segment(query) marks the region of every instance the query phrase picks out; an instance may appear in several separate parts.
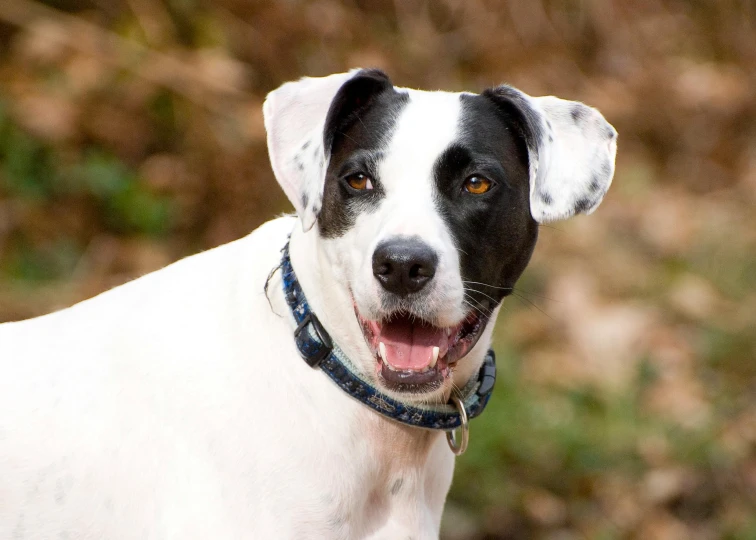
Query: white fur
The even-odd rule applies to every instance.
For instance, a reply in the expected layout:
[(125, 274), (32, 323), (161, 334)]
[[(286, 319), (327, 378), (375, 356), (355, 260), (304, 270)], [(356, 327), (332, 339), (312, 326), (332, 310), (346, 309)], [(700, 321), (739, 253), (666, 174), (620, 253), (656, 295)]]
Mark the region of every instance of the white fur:
[[(336, 92), (357, 70), (318, 78), (305, 77), (295, 82), (286, 83), (267, 96), (263, 107), (268, 147), (271, 163), (277, 179), (302, 220), (304, 229), (308, 230), (314, 225), (320, 206), (323, 190), (323, 181), (327, 165), (322, 140), (327, 111)], [(307, 195), (308, 205), (303, 205), (302, 195)], [(308, 147), (303, 150), (306, 142)]]
[[(278, 273), (269, 286), (272, 310), (262, 290), (269, 272), (279, 263), (280, 249), (296, 223), (292, 217), (268, 223), (241, 240), (189, 258), (65, 310), (28, 321), (0, 325), (0, 538), (142, 539), (331, 538), (436, 538), (454, 462), (442, 434), (404, 427), (381, 418), (343, 393), (322, 373), (305, 366), (292, 341), (293, 322), (283, 299)], [(313, 306), (330, 304), (323, 272), (313, 272), (313, 235), (299, 233), (290, 249)], [(354, 328), (329, 327), (335, 340), (345, 344), (355, 338)]]
[[(531, 215), (541, 224), (570, 217), (577, 212), (592, 213), (599, 205), (610, 186), (613, 177), (617, 145), (617, 133), (597, 110), (580, 103), (550, 96), (534, 98), (520, 92), (539, 117), (544, 136), (537, 141), (537, 152), (530, 150), (530, 195)], [(589, 202), (585, 209), (576, 210), (575, 205), (580, 199), (585, 199)], [(583, 115), (577, 122), (570, 114), (577, 106)], [(552, 200), (547, 205), (541, 197), (546, 192)], [(594, 193), (589, 187), (594, 178), (598, 185)]]

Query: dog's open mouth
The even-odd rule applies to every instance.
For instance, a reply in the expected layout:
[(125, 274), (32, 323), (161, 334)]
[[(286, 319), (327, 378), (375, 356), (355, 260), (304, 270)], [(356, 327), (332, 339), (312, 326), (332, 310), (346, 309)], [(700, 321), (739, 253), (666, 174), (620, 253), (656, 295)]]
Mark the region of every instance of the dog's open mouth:
[(475, 313), (471, 313), (460, 323), (453, 327), (444, 328), (438, 327), (404, 312), (397, 313), (382, 321), (370, 321), (363, 318), (355, 308), (364, 336), (376, 359), (376, 371), (387, 387), (395, 391), (419, 393), (431, 392), (441, 387), (445, 379), (449, 377), (456, 362), (470, 351), (477, 341), (486, 323), (483, 317)]

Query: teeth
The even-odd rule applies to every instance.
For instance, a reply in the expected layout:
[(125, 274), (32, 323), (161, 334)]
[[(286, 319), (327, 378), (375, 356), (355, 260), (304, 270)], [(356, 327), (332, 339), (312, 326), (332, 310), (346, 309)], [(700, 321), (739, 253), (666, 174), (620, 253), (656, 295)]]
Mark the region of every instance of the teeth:
[(379, 353), (381, 357), (383, 364), (389, 368), (389, 370), (393, 371), (397, 371), (386, 359), (386, 347), (384, 343), (383, 342), (379, 342)]
[(450, 337), (451, 333), (451, 328), (447, 328), (446, 331), (447, 338), (448, 337)]
[(435, 367), (438, 359), (439, 353), (439, 347), (433, 347), (432, 355), (432, 359), (430, 364), (429, 367), (431, 368)]

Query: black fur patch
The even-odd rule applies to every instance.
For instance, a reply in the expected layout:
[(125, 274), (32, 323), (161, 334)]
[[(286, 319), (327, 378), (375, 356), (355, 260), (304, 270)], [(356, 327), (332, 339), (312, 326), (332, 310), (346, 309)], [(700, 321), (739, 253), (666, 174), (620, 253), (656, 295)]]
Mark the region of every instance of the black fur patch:
[[(321, 235), (328, 238), (341, 236), (350, 229), (361, 212), (373, 211), (384, 194), (378, 175), (377, 164), (384, 148), (388, 143), (397, 118), (409, 99), (407, 94), (396, 92), (387, 76), (379, 70), (363, 70), (345, 83), (334, 98), (328, 113), (324, 133), (325, 152), (330, 158), (326, 173), (322, 205), (318, 218), (318, 224)], [(345, 183), (345, 177), (358, 172), (369, 175), (373, 180), (374, 189), (356, 193)]]
[[(459, 136), (437, 160), (434, 172), (438, 195), (437, 206), (451, 233), (459, 250), (461, 272), (467, 291), (467, 302), (472, 308), (488, 312), (506, 296), (511, 293), (515, 283), (528, 263), (537, 239), (538, 225), (531, 215), (529, 204), (529, 188), (528, 147), (536, 148), (541, 132), (538, 118), (519, 94), (505, 86), (485, 91), (482, 95), (461, 94), (461, 110)], [(484, 194), (475, 195), (464, 191), (464, 180), (473, 174), (482, 175), (495, 183), (494, 187)]]
[(571, 117), (576, 123), (582, 120), (588, 114), (588, 110), (586, 106), (580, 104), (576, 104), (571, 111)]
[(393, 483), (390, 489), (390, 491), (391, 495), (395, 495), (399, 493), (403, 484), (404, 480), (401, 478), (397, 478)]
[(574, 206), (574, 213), (576, 214), (587, 211), (592, 205), (592, 201), (587, 198), (582, 198), (577, 200)]
[[(485, 91), (480, 95), (493, 101), (499, 110), (498, 115), (509, 122), (509, 127), (516, 130), (517, 134), (525, 141), (527, 147), (534, 156), (538, 156), (538, 146), (544, 137), (539, 114), (531, 108), (526, 98), (516, 90), (508, 86), (499, 86)], [(470, 98), (474, 96), (463, 95), (462, 98)], [(547, 125), (551, 130), (551, 124), (547, 119)]]

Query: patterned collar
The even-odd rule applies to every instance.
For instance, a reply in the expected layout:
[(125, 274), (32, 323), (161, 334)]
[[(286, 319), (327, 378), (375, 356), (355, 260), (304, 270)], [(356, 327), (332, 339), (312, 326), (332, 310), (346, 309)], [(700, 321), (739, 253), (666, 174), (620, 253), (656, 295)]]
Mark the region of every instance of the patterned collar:
[(457, 406), (451, 401), (445, 404), (430, 405), (408, 404), (386, 395), (361, 377), (355, 366), (331, 338), (311, 309), (300, 286), (291, 263), (288, 242), (284, 248), (281, 265), (284, 295), (297, 325), (294, 331), (294, 338), (300, 354), (309, 366), (320, 369), (334, 381), (343, 391), (370, 408), (388, 418), (407, 425), (429, 429), (451, 431), (459, 427), (466, 427), (466, 419), (457, 408), (463, 404), (467, 417), (473, 418), (482, 413), (492, 393), (496, 372), (494, 351), (489, 350), (477, 377), (473, 377), (458, 395)]

